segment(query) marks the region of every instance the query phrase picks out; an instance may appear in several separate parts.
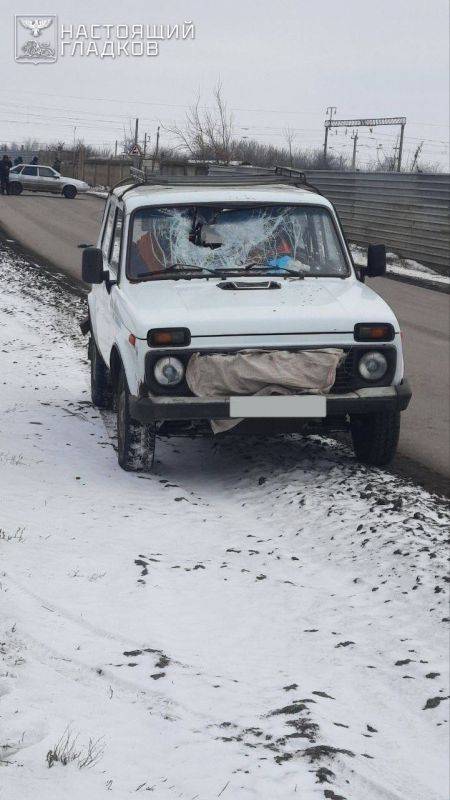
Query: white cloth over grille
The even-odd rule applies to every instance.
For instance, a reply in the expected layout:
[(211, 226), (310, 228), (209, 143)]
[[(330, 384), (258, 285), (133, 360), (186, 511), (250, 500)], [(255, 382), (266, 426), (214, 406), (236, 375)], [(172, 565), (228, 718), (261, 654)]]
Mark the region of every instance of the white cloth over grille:
[[(190, 358), (186, 372), (186, 381), (192, 392), (198, 397), (227, 397), (231, 395), (260, 395), (317, 393), (322, 394), (329, 392), (335, 381), (337, 367), (344, 355), (343, 350), (335, 348), (304, 350), (296, 352), (276, 350), (247, 350), (229, 354), (202, 354), (196, 353)], [(232, 419), (212, 421), (212, 428), (215, 433), (230, 429), (241, 420)]]

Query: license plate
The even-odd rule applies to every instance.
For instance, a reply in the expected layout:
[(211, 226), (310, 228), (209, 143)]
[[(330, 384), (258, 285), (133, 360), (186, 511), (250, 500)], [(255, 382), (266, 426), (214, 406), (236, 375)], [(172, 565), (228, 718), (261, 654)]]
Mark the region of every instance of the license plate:
[(301, 396), (230, 396), (230, 418), (309, 418), (326, 417), (326, 397), (317, 395), (305, 395)]

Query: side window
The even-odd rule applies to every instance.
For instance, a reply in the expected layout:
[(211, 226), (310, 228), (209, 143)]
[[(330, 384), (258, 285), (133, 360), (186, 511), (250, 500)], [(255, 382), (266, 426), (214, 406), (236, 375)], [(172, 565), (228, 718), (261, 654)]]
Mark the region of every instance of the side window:
[(114, 219), (115, 208), (111, 203), (108, 210), (108, 214), (104, 228), (102, 240), (102, 245), (101, 249), (105, 258), (108, 258), (110, 248), (112, 231)]
[(39, 176), (44, 177), (54, 177), (54, 173), (53, 170), (47, 167), (39, 167)]
[(117, 209), (115, 224), (110, 257), (110, 266), (116, 273), (118, 272), (120, 257), (122, 236), (123, 224), (123, 212), (121, 209)]
[(35, 166), (25, 166), (23, 169), (22, 173), (23, 175), (32, 176), (37, 176), (37, 167)]

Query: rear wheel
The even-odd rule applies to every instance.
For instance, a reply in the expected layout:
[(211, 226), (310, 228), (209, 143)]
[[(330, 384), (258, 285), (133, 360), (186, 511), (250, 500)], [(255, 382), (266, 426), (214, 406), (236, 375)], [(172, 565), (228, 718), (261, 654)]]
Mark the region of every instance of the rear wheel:
[(130, 394), (123, 368), (120, 374), (117, 395), (117, 425), (118, 459), (119, 464), (124, 470), (131, 471), (150, 472), (153, 466), (155, 450), (156, 436), (154, 425), (140, 423), (130, 417)]
[(22, 184), (17, 181), (14, 181), (10, 183), (9, 188), (9, 194), (12, 195), (18, 195), (22, 194), (23, 188)]
[(375, 466), (383, 466), (389, 464), (395, 456), (399, 438), (400, 428), (400, 412), (385, 412), (351, 417), (351, 432), (355, 454), (358, 460), (363, 463)]
[(77, 191), (74, 185), (68, 185), (63, 188), (62, 193), (66, 199), (72, 199), (76, 197)]
[(99, 352), (93, 337), (91, 336), (89, 343), (89, 353), (91, 369), (91, 396), (93, 404), (100, 408), (112, 408), (112, 388), (111, 386), (109, 372)]

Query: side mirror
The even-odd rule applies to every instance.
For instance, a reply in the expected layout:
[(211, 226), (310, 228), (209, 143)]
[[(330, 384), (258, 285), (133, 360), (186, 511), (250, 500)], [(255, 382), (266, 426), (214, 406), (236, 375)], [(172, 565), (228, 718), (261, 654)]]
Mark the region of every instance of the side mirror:
[(82, 259), (82, 278), (85, 283), (94, 284), (101, 284), (104, 280), (103, 257), (101, 249), (94, 247), (87, 247), (83, 250)]
[(368, 249), (367, 268), (365, 272), (367, 277), (376, 277), (385, 275), (386, 271), (386, 249), (385, 245), (379, 244), (369, 244)]

